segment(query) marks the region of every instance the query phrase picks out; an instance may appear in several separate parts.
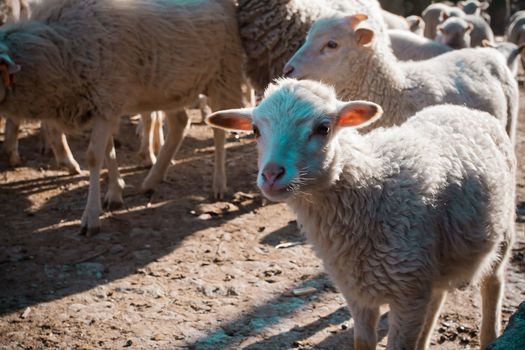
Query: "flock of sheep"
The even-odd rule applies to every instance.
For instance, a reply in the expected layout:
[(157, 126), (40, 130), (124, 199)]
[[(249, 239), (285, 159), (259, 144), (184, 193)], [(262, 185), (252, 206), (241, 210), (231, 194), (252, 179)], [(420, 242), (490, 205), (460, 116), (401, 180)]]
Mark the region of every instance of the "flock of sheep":
[[(146, 191), (154, 189), (163, 179), (190, 123), (186, 110), (198, 100), (202, 110), (208, 109), (206, 122), (214, 127), (215, 161), (212, 192), (219, 199), (226, 192), (225, 130), (254, 131), (259, 155), (257, 185), (270, 200), (285, 201), (296, 214), (301, 227), (349, 305), (355, 324), (354, 333), (355, 349), (376, 349), (379, 305), (390, 304), (388, 349), (426, 349), (446, 292), (479, 281), (482, 301), (481, 349), (485, 349), (499, 334), (505, 266), (514, 237), (516, 160), (514, 153), (518, 112), (517, 60), (525, 43), (525, 12), (518, 12), (511, 18), (507, 38), (514, 43), (497, 43), (482, 13), (486, 6), (474, 0), (462, 1), (460, 7), (432, 3), (421, 15), (405, 19), (382, 10), (377, 0), (208, 0), (186, 1), (140, 0), (44, 0), (29, 10), (25, 1), (6, 1), (9, 16), (0, 32), (0, 114), (7, 118), (4, 147), (13, 166), (20, 162), (15, 140), (20, 120), (43, 120), (42, 128), (59, 163), (76, 173), (80, 169), (69, 149), (64, 132), (89, 127), (92, 135), (86, 153), (90, 174), (88, 199), (80, 224), (84, 234), (99, 231), (102, 206), (99, 179), (104, 161), (108, 170), (108, 190), (103, 201), (109, 209), (122, 205), (124, 182), (120, 176), (113, 141), (120, 117), (142, 113), (142, 156), (153, 165), (141, 188)], [(246, 85), (265, 95), (257, 107), (242, 108)], [(155, 111), (164, 111), (168, 132), (164, 142), (161, 116)]]

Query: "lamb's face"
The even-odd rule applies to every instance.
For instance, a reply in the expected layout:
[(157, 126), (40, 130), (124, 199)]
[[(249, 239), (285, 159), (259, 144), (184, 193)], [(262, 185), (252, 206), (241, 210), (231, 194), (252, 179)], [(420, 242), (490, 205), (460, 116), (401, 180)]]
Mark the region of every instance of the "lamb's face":
[(381, 113), (381, 108), (374, 104), (362, 101), (345, 103), (337, 100), (333, 89), (320, 83), (306, 80), (285, 79), (269, 87), (262, 102), (254, 110), (232, 110), (214, 113), (207, 120), (208, 124), (226, 129), (243, 130), (253, 129), (257, 141), (259, 169), (257, 179), (257, 185), (266, 197), (274, 201), (285, 201), (291, 197), (327, 188), (331, 183), (338, 168), (334, 165), (335, 139), (339, 130), (344, 127), (366, 124), (370, 122)]
[(470, 47), (470, 40), (471, 42), (470, 34), (473, 28), (472, 24), (471, 24), (460, 18), (456, 17), (450, 17), (437, 27), (437, 32), (436, 41), (447, 45), (455, 49), (459, 49), (463, 48)]
[(343, 71), (348, 68), (349, 63), (361, 60), (368, 50), (364, 47), (369, 46), (373, 38), (373, 31), (365, 28), (356, 28), (358, 24), (367, 18), (364, 14), (354, 15), (355, 16), (325, 18), (319, 20), (314, 23), (303, 45), (293, 56), (284, 67), (283, 74), (287, 77), (299, 79), (311, 79), (338, 86), (340, 84), (345, 85), (349, 82), (341, 81), (344, 77)]

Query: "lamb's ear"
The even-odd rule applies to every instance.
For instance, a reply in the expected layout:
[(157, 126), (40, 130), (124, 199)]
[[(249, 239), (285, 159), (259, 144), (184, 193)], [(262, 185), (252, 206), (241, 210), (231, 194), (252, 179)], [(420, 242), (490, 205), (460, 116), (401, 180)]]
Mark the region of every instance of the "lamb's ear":
[(378, 105), (374, 103), (366, 101), (350, 101), (352, 102), (342, 103), (337, 112), (336, 125), (340, 127), (347, 127), (362, 128), (372, 123), (379, 118), (380, 118), (383, 112), (382, 108)]
[(482, 42), (482, 46), (485, 47), (495, 48), (495, 45), (490, 42), (489, 40), (485, 39), (483, 39)]
[(0, 56), (0, 72), (4, 86), (8, 88), (14, 84), (14, 74), (20, 71), (21, 67), (13, 61), (13, 60), (8, 54), (2, 53)]
[(372, 29), (366, 28), (359, 28), (355, 30), (355, 35), (357, 43), (361, 46), (365, 47), (370, 46), (373, 40), (374, 36), (374, 32)]
[(447, 10), (443, 10), (445, 11), (442, 11), (439, 17), (440, 22), (443, 22), (450, 17), (450, 15), (448, 11)]
[(362, 22), (368, 19), (368, 15), (361, 13), (357, 13), (357, 14), (346, 16), (344, 18), (344, 22), (348, 25), (350, 29), (354, 29)]
[(480, 7), (481, 10), (487, 10), (490, 4), (487, 2), (481, 2)]
[(207, 117), (205, 121), (207, 124), (213, 127), (231, 131), (252, 131), (252, 114), (253, 108), (244, 108), (240, 109), (234, 109), (219, 111), (212, 114)]
[(467, 30), (466, 28), (466, 33), (471, 33), (474, 28), (472, 23), (468, 23)]

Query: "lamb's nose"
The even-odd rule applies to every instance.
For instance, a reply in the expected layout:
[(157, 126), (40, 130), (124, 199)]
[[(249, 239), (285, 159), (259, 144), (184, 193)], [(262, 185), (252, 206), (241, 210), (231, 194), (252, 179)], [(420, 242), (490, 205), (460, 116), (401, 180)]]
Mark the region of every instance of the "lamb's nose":
[(294, 72), (294, 67), (292, 65), (286, 64), (283, 70), (283, 75), (286, 77), (290, 77), (293, 72)]
[(268, 163), (264, 168), (262, 174), (263, 179), (272, 185), (274, 183), (285, 174), (285, 167), (281, 166), (276, 163)]

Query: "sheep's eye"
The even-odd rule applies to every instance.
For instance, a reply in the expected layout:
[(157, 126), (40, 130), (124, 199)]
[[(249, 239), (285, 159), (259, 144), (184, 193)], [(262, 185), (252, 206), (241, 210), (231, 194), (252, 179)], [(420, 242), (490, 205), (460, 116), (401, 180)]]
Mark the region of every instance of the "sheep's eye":
[(256, 138), (259, 138), (260, 136), (260, 132), (258, 127), (254, 125), (253, 128), (253, 132)]
[(325, 124), (319, 124), (315, 129), (315, 134), (319, 135), (324, 136), (328, 135), (330, 131), (330, 129), (329, 125)]
[(331, 49), (334, 49), (338, 47), (338, 43), (332, 40), (328, 41), (328, 42), (326, 46)]

